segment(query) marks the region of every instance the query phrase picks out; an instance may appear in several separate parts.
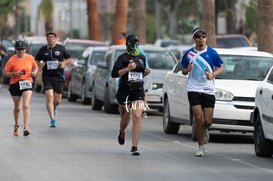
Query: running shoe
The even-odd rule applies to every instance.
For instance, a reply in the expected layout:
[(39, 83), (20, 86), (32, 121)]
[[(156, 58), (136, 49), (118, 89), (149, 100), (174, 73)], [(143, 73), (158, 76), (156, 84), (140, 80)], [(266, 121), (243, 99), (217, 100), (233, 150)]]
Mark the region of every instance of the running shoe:
[(50, 127), (54, 127), (55, 129), (56, 125), (56, 120), (54, 119), (53, 118), (50, 122)]
[(14, 127), (14, 130), (13, 135), (15, 136), (19, 136), (20, 135), (19, 126), (20, 125), (18, 125)]
[(144, 110), (142, 114), (143, 118), (148, 118), (147, 112), (145, 111)]
[(205, 128), (204, 131), (204, 144), (207, 144), (209, 141), (209, 132), (207, 128)]
[(203, 157), (204, 155), (205, 150), (204, 147), (199, 147), (199, 148), (195, 155), (197, 157)]
[(131, 151), (131, 153), (130, 154), (134, 156), (139, 156), (140, 154), (136, 146), (132, 146)]
[(123, 145), (125, 142), (125, 133), (121, 133), (120, 131), (118, 138), (118, 141), (120, 145)]
[(28, 136), (30, 133), (29, 129), (24, 129), (23, 135), (26, 136)]

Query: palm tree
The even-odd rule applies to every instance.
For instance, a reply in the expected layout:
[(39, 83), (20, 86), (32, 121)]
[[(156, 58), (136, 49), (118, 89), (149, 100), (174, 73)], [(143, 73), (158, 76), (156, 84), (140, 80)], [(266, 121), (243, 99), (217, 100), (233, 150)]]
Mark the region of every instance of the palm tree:
[[(0, 35), (3, 36), (1, 35), (7, 36), (8, 34), (8, 29), (7, 25), (8, 15), (12, 13), (14, 13), (14, 8), (19, 2), (19, 0), (4, 0), (6, 1), (1, 0), (0, 3)], [(16, 14), (15, 15), (16, 17)]]
[(207, 32), (209, 36), (208, 35), (208, 39), (207, 43), (212, 47), (216, 47), (215, 32), (215, 0), (204, 0), (202, 1), (203, 5), (202, 11), (203, 9), (202, 16), (202, 20), (201, 18), (202, 26), (205, 30), (206, 29)]
[(263, 0), (259, 0), (258, 3), (258, 23), (259, 21), (258, 28), (258, 50), (265, 51), (272, 53), (273, 53), (273, 41), (272, 37), (273, 33), (273, 20), (271, 14), (273, 10), (273, 1)]
[(89, 39), (94, 40), (101, 40), (100, 22), (99, 19), (97, 8), (97, 0), (87, 0), (88, 19), (88, 29)]
[[(117, 44), (119, 39), (120, 33), (125, 32), (126, 32), (127, 23), (128, 5), (128, 0), (116, 0), (116, 6), (115, 17), (112, 29), (112, 44)], [(137, 2), (139, 2), (138, 0)]]
[(53, 17), (54, 7), (53, 0), (42, 0), (40, 4), (39, 5), (37, 13), (37, 23), (40, 18), (41, 13), (42, 14), (44, 18), (45, 24), (45, 32), (48, 32), (53, 31)]
[(136, 31), (132, 33), (136, 33), (139, 37), (140, 39), (140, 43), (145, 44), (146, 42), (146, 34), (145, 17), (146, 12), (145, 9), (145, 0), (137, 0), (139, 1), (134, 0), (133, 3), (133, 30)]

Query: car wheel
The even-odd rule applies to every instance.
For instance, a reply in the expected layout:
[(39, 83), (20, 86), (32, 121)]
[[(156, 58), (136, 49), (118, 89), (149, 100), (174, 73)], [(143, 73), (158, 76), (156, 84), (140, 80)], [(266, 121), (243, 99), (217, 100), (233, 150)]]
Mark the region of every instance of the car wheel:
[(179, 130), (180, 124), (172, 122), (171, 120), (169, 106), (168, 99), (166, 98), (165, 102), (164, 100), (163, 115), (163, 129), (165, 133), (170, 134), (177, 134)]
[(107, 87), (105, 88), (104, 103), (104, 109), (106, 113), (118, 113), (118, 105), (112, 105), (110, 102), (109, 92), (109, 88)]
[(90, 105), (91, 103), (91, 99), (86, 97), (86, 87), (84, 81), (81, 88), (81, 100), (82, 104), (86, 105)]
[(95, 91), (93, 88), (92, 102), (92, 109), (95, 110), (101, 110), (103, 103), (103, 102), (97, 99), (96, 96)]
[(271, 157), (273, 153), (273, 142), (269, 140), (264, 137), (264, 133), (263, 128), (261, 122), (260, 115), (258, 114), (255, 119), (254, 132), (254, 142), (255, 152), (257, 156), (264, 157)]
[(68, 101), (72, 102), (76, 102), (77, 98), (78, 97), (74, 94), (73, 93), (72, 89), (72, 85), (70, 81), (68, 87), (68, 91), (67, 95)]

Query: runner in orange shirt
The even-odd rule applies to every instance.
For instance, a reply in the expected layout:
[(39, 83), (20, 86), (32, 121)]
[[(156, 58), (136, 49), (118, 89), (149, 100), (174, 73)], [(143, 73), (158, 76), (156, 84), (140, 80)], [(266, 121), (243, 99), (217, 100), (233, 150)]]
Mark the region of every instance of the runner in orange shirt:
[(32, 92), (32, 85), (33, 79), (31, 78), (36, 76), (38, 69), (38, 67), (32, 55), (26, 53), (26, 47), (24, 41), (18, 40), (15, 45), (16, 54), (11, 57), (6, 64), (4, 71), (4, 75), (11, 78), (10, 81), (9, 91), (12, 97), (14, 105), (14, 109), (13, 111), (15, 123), (14, 128), (14, 133), (13, 131), (14, 136), (20, 136), (19, 126), (19, 122), (21, 97), (22, 97), (24, 126), (23, 136), (28, 136), (30, 133), (29, 127), (30, 109), (30, 103)]

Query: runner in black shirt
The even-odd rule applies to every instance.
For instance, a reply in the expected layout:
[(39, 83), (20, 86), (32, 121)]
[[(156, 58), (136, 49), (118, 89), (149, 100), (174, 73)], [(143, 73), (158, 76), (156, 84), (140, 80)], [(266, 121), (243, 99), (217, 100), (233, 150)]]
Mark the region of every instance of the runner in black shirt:
[(132, 34), (127, 36), (126, 41), (126, 45), (127, 49), (126, 53), (119, 56), (113, 68), (112, 73), (112, 77), (120, 77), (118, 90), (117, 97), (120, 107), (120, 113), (121, 117), (120, 124), (120, 130), (119, 134), (118, 139), (119, 144), (123, 145), (125, 141), (125, 131), (130, 121), (130, 117), (132, 112), (132, 119), (133, 123), (132, 132), (132, 142), (131, 155), (140, 155), (137, 147), (139, 139), (141, 127), (141, 121), (142, 113), (145, 107), (144, 100), (145, 93), (144, 95), (143, 79), (146, 74), (150, 73), (151, 69), (147, 68), (145, 55), (140, 54), (139, 47), (139, 40), (137, 35)]
[(65, 49), (65, 47), (57, 43), (57, 37), (55, 33), (49, 32), (47, 35), (47, 39), (48, 45), (42, 47), (39, 51), (35, 58), (39, 63), (40, 68), (42, 68), (42, 74), (43, 84), (46, 96), (46, 105), (47, 109), (50, 119), (50, 127), (56, 127), (56, 122), (55, 118), (56, 112), (56, 107), (61, 103), (62, 95), (64, 84), (64, 69), (65, 65), (71, 62), (70, 56)]

